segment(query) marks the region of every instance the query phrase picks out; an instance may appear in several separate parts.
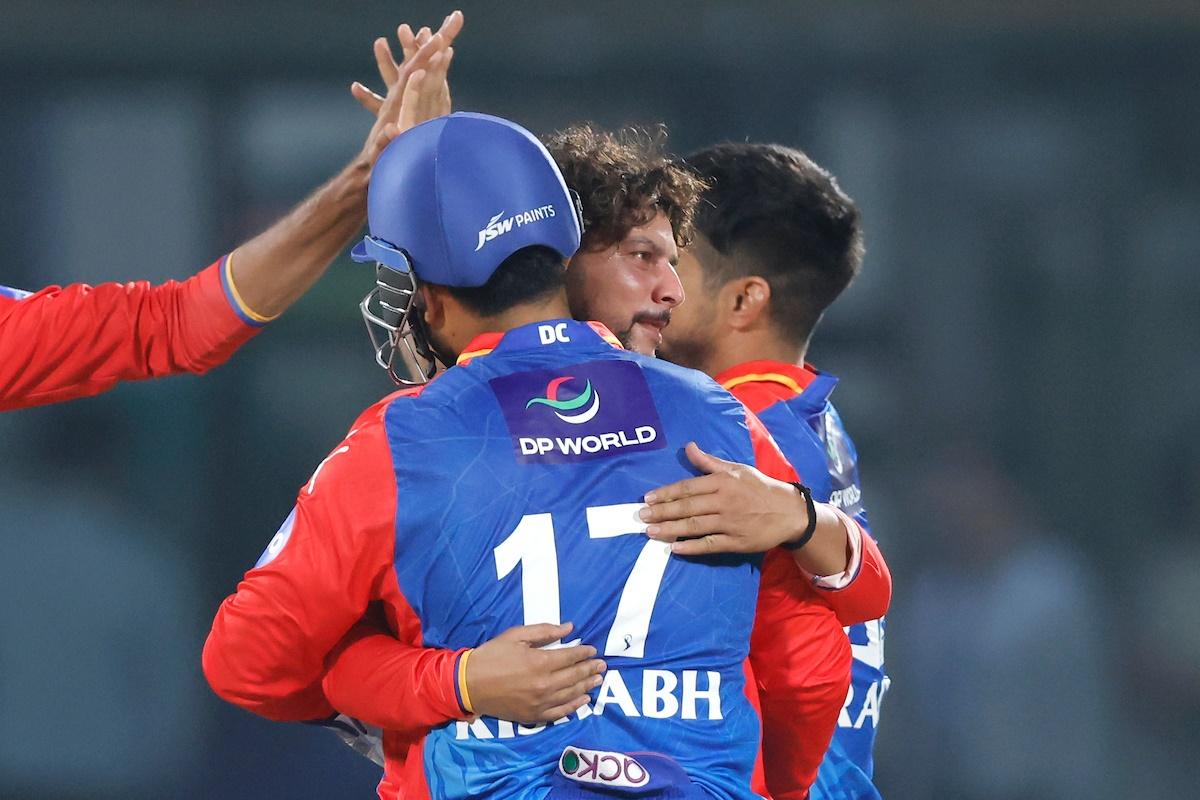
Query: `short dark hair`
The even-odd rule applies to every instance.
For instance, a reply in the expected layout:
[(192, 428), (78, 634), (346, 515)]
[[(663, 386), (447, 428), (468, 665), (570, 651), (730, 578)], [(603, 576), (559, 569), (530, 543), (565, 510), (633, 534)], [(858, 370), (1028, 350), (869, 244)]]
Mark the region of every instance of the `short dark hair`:
[(545, 246), (529, 246), (515, 251), (502, 262), (486, 283), (478, 287), (445, 287), (450, 294), (470, 310), (481, 316), (488, 317), (501, 313), (515, 306), (536, 300), (564, 288), (565, 260), (554, 250)]
[(666, 127), (660, 125), (651, 130), (630, 127), (615, 133), (596, 129), (586, 122), (556, 132), (546, 139), (545, 145), (559, 167), (568, 186), (580, 196), (583, 211), (584, 231), (581, 248), (585, 250), (602, 249), (622, 240), (632, 228), (647, 224), (660, 211), (669, 219), (677, 245), (686, 246), (692, 235), (692, 217), (702, 184), (695, 176), (664, 153)]
[(729, 143), (707, 147), (688, 156), (685, 162), (706, 185), (695, 214), (696, 229), (722, 257), (719, 265), (705, 265), (708, 285), (719, 285), (742, 275), (759, 275), (771, 283), (771, 321), (790, 338), (806, 342), (826, 309), (860, 272), (864, 251), (860, 212), (853, 200), (842, 191), (834, 177), (799, 150), (773, 144)]

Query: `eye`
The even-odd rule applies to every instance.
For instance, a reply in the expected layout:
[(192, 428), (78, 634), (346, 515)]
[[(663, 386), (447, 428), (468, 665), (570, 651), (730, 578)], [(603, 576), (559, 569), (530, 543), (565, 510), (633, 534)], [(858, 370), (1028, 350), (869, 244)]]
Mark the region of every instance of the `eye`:
[(652, 253), (643, 250), (641, 251), (635, 251), (631, 254), (639, 260), (648, 262), (652, 260)]

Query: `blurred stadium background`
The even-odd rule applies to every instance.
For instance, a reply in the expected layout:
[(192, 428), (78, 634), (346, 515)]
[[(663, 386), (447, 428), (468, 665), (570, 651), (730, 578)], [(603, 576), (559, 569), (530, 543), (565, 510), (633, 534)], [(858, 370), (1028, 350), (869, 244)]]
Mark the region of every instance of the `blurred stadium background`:
[[(859, 446), (869, 509), (895, 572), (887, 651), (891, 676), (878, 749), (878, 782), (888, 798), (1193, 797), (1200, 777), (1200, 457), (1200, 223), (1200, 4), (1177, 2), (740, 2), (470, 3), (452, 77), (456, 107), (505, 114), (541, 133), (584, 118), (606, 125), (666, 121), (677, 152), (722, 139), (772, 140), (801, 147), (836, 174), (867, 215), (866, 271), (823, 323), (811, 359), (844, 379), (835, 397)], [(0, 416), (0, 796), (16, 798), (370, 798), (377, 771), (322, 730), (264, 722), (216, 701), (203, 682), (198, 658), (214, 609), (266, 545), (310, 471), (363, 407), (390, 388), (371, 358), (355, 306), (371, 276), (345, 258), (304, 301), (212, 376), (126, 386), (98, 399)], [(350, 80), (374, 78), (370, 42), (402, 21), (434, 25), (452, 7), (428, 2), (89, 2), (6, 0), (0, 10), (0, 283), (35, 288), (55, 282), (183, 278), (262, 228), (356, 153), (369, 122), (345, 89)]]

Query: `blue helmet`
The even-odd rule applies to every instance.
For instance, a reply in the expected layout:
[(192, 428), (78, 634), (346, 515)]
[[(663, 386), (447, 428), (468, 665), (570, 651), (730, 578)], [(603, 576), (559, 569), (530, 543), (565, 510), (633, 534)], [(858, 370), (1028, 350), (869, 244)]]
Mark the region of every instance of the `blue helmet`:
[(355, 261), (376, 261), (402, 273), (411, 269), (419, 280), (455, 287), (483, 286), (504, 259), (521, 248), (537, 245), (549, 247), (568, 260), (580, 246), (581, 228), (575, 204), (553, 159), (535, 136), (512, 122), (484, 114), (459, 112), (423, 123), (398, 136), (381, 154), (371, 174), (368, 195), (369, 235), (351, 252)]
[(460, 112), (423, 123), (403, 133), (385, 148), (373, 168), (368, 189), (368, 236), (351, 251), (353, 260), (378, 262), (376, 287), (360, 304), (379, 364), (399, 384), (421, 383), (433, 376), (437, 361), (448, 362), (433, 347), (420, 310), (413, 307), (419, 280), (454, 287), (479, 287), (487, 282), (501, 263), (516, 251), (529, 246), (547, 246), (568, 260), (579, 247), (582, 230), (578, 204), (548, 152), (532, 134), (512, 122), (488, 115)]

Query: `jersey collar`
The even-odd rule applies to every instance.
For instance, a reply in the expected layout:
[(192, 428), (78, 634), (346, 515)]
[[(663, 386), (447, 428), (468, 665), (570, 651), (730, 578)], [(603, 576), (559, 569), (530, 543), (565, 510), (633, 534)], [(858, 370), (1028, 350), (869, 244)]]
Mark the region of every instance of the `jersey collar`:
[(728, 390), (745, 383), (758, 382), (776, 383), (785, 386), (797, 395), (802, 394), (822, 373), (807, 363), (802, 366), (770, 360), (755, 360), (736, 365), (716, 375), (714, 379)]
[(583, 322), (572, 320), (547, 320), (518, 327), (505, 332), (490, 332), (474, 337), (456, 360), (456, 366), (464, 366), (474, 359), (485, 356), (496, 350), (504, 351), (530, 349), (541, 346), (560, 346), (567, 344), (603, 341), (617, 349), (623, 349), (619, 340), (605, 325), (595, 321)]

